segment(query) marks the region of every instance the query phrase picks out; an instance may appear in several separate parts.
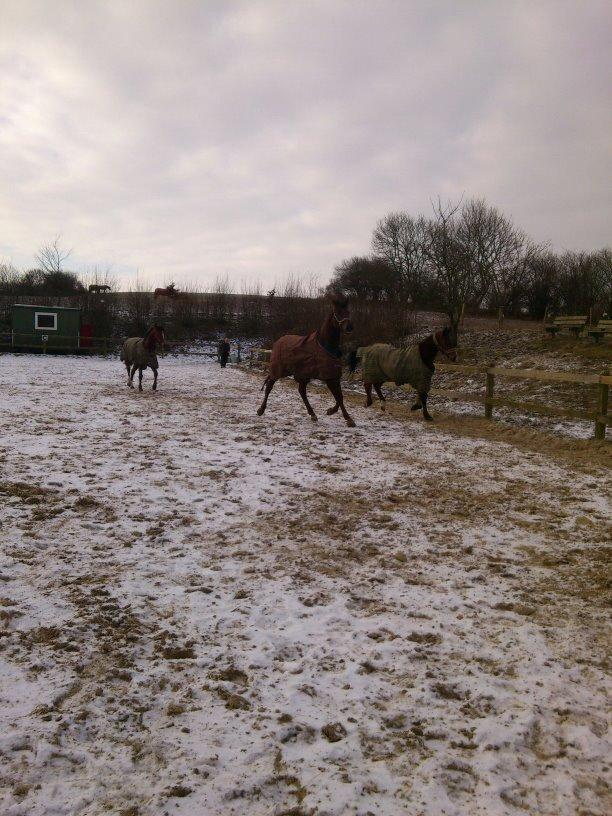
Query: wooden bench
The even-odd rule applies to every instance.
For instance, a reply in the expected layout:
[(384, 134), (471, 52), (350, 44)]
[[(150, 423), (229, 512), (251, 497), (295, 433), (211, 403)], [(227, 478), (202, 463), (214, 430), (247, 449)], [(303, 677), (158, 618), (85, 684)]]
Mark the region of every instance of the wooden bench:
[(568, 316), (558, 317), (554, 319), (553, 323), (545, 326), (545, 331), (554, 337), (556, 333), (564, 329), (567, 329), (575, 335), (576, 339), (584, 329), (587, 323), (587, 318), (586, 314), (581, 316)]
[(588, 335), (594, 337), (597, 342), (603, 337), (612, 336), (612, 319), (603, 319), (598, 322), (596, 326), (589, 328), (587, 332)]

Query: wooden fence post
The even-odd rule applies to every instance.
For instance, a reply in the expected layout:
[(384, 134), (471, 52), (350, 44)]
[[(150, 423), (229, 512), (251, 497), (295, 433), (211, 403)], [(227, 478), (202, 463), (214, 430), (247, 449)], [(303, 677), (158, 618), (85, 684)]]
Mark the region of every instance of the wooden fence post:
[[(608, 384), (600, 383), (598, 393), (597, 409), (595, 425), (595, 439), (601, 440), (605, 439), (606, 427), (605, 417), (607, 416), (608, 408), (609, 386)], [(604, 422), (597, 421), (600, 416), (604, 416)]]
[(487, 369), (486, 378), (486, 390), (485, 413), (485, 419), (492, 419), (493, 413), (493, 406), (490, 400), (492, 400), (494, 395), (495, 376)]

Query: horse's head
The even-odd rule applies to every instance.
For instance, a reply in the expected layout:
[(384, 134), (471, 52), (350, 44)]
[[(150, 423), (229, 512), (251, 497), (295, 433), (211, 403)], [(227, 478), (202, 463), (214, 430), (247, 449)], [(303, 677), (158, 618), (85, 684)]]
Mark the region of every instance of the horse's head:
[(143, 339), (147, 348), (154, 348), (158, 343), (163, 348), (165, 341), (165, 332), (163, 326), (159, 324), (154, 324), (146, 333)]
[(353, 326), (350, 319), (349, 304), (349, 300), (346, 295), (338, 292), (333, 292), (330, 297), (332, 306), (332, 317), (341, 331), (348, 333), (353, 332)]
[(446, 326), (444, 329), (434, 333), (434, 341), (438, 349), (449, 359), (455, 363), (457, 360), (457, 339), (456, 334), (451, 327)]

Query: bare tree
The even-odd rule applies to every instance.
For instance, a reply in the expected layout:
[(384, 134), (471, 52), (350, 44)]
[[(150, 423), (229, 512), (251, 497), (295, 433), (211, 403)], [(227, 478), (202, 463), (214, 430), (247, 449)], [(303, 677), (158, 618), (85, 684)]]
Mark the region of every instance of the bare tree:
[(466, 247), (460, 234), (458, 213), (462, 202), (453, 203), (449, 202), (444, 206), (439, 199), (433, 206), (435, 216), (428, 223), (428, 237), (427, 248), (428, 262), (435, 277), (451, 326), (457, 336), (466, 302), (474, 300), (481, 292), (480, 281), (474, 278), (474, 270), (466, 253)]
[(12, 263), (0, 262), (0, 294), (15, 294), (18, 288), (20, 277), (20, 273)]
[(541, 251), (529, 255), (527, 262), (527, 276), (524, 284), (525, 300), (529, 314), (532, 318), (546, 320), (559, 310), (559, 275), (560, 259), (555, 253), (548, 251)]
[(464, 244), (466, 261), (471, 269), (471, 276), (475, 285), (472, 296), (476, 301), (473, 305), (479, 305), (482, 300), (490, 292), (489, 302), (498, 309), (498, 320), (502, 323), (507, 309), (523, 290), (529, 273), (529, 260), (544, 249), (532, 243), (523, 231), (515, 227), (511, 220), (481, 199), (473, 199), (466, 202), (462, 209), (458, 227), (459, 240)]
[(610, 302), (612, 287), (612, 255), (609, 250), (605, 249), (599, 252), (588, 253), (583, 251), (569, 251), (564, 253), (560, 259), (559, 287), (560, 299), (562, 307), (567, 313), (583, 313), (592, 318), (593, 312), (603, 312)]
[(612, 249), (607, 247), (596, 253), (596, 263), (597, 273), (599, 277), (601, 290), (600, 309), (601, 313), (607, 313), (610, 317), (612, 314)]
[(64, 250), (60, 244), (60, 236), (58, 234), (52, 242), (42, 245), (35, 257), (43, 271), (50, 273), (55, 273), (62, 272), (64, 261), (72, 254), (72, 249), (68, 250)]
[(398, 276), (401, 286), (401, 294), (405, 299), (420, 300), (424, 292), (428, 269), (428, 242), (430, 235), (426, 219), (422, 215), (415, 218), (403, 212), (392, 212), (378, 222), (372, 237), (372, 247), (375, 255), (385, 260)]

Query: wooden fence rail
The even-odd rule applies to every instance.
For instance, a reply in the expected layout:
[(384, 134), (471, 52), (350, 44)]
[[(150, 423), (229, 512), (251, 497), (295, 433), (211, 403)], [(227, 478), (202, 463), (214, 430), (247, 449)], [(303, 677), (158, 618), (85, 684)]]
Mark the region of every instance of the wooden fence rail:
[[(612, 375), (608, 372), (600, 375), (596, 374), (532, 369), (515, 369), (492, 366), (438, 363), (435, 370), (443, 372), (485, 376), (485, 396), (466, 394), (460, 391), (444, 389), (431, 389), (432, 394), (447, 398), (483, 404), (486, 418), (492, 420), (495, 407), (507, 407), (533, 413), (577, 419), (594, 422), (594, 439), (605, 439), (606, 425), (612, 425), (612, 417), (608, 412), (609, 388), (612, 383)], [(597, 407), (595, 412), (590, 412), (558, 407), (495, 396), (495, 386), (497, 377), (502, 378), (532, 380), (544, 382), (568, 382), (598, 387)], [(250, 366), (267, 361), (271, 352), (266, 349), (251, 349), (249, 362)], [(410, 390), (402, 386), (402, 390)]]

